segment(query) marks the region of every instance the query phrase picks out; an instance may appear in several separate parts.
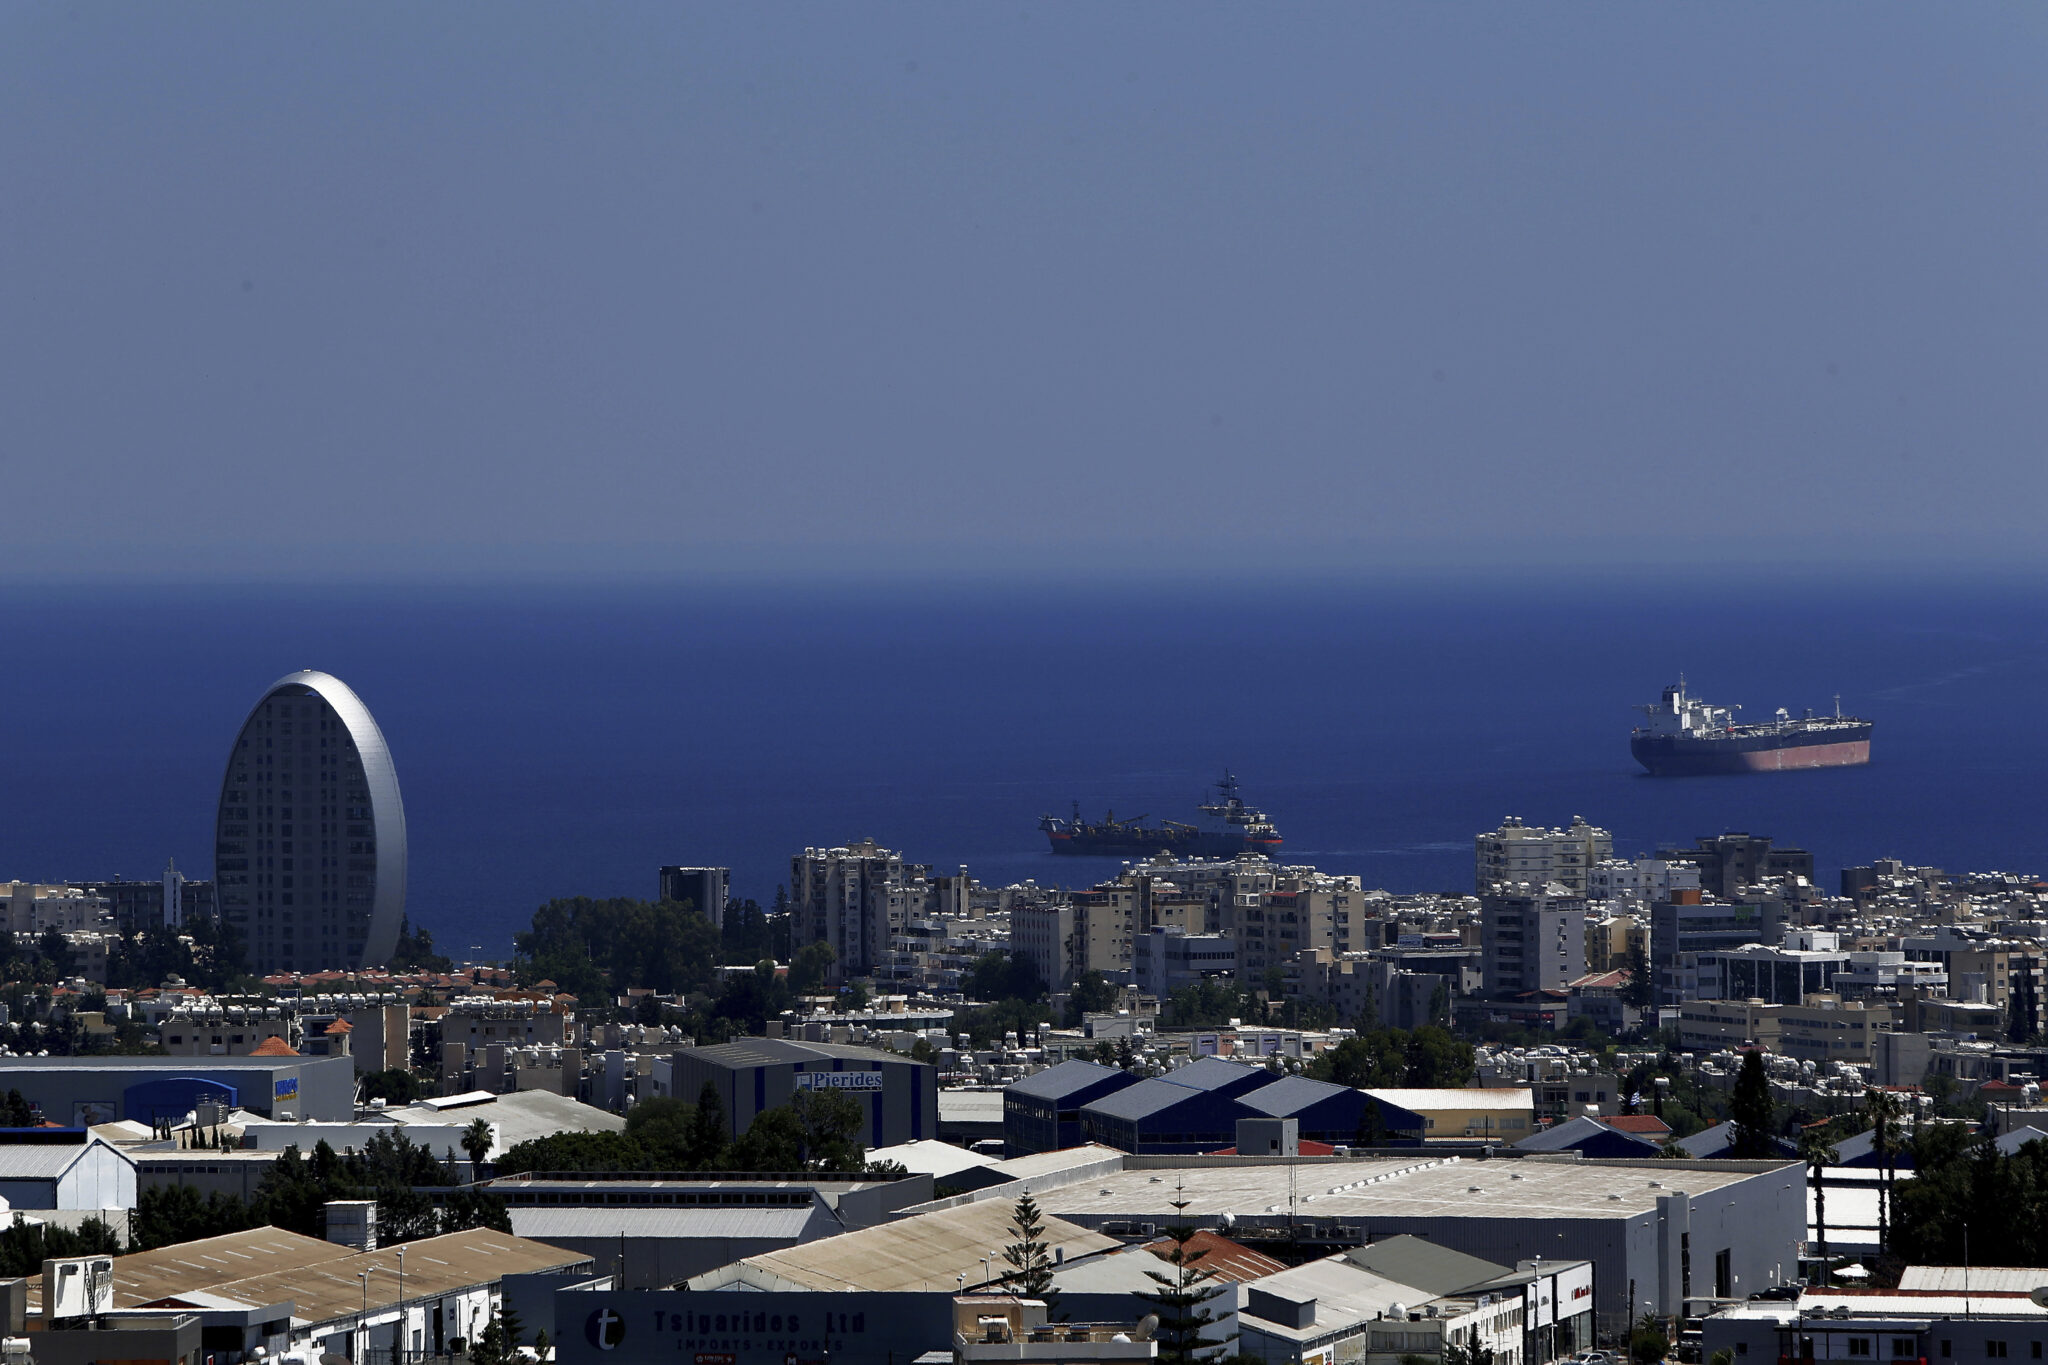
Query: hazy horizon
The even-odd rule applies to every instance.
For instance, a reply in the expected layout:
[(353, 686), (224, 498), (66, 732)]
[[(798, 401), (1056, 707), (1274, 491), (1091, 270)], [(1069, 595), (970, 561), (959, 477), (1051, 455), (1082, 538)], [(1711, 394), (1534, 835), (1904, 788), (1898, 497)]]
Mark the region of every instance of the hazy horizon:
[(25, 4), (0, 12), (0, 419), (11, 581), (819, 577), (1356, 576), (1510, 568), (2029, 574), (2048, 563), (2036, 525), (2048, 486), (2039, 397), (2048, 317), (2048, 84), (2038, 79), (2048, 14), (2037, 6), (1431, 7), (478, 7)]

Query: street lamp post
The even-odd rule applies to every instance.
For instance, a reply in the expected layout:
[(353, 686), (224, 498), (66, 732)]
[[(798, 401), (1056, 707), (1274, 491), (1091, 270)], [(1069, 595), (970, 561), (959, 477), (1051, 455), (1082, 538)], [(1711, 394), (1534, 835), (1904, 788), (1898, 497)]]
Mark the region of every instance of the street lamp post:
[(404, 1287), (404, 1267), (405, 1249), (402, 1244), (397, 1250), (398, 1290), (398, 1309), (399, 1315), (397, 1349), (397, 1359), (402, 1363), (409, 1354), (409, 1337)]
[(369, 1350), (368, 1306), (367, 1297), (369, 1274), (368, 1270), (357, 1273), (362, 1289), (362, 1308), (359, 1321), (361, 1330), (363, 1363), (367, 1365)]

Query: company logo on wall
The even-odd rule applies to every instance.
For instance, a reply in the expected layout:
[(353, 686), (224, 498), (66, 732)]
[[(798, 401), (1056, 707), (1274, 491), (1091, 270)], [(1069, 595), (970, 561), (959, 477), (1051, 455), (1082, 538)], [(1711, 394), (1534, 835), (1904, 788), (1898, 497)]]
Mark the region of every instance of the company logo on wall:
[(590, 1343), (598, 1349), (607, 1351), (615, 1349), (623, 1340), (625, 1333), (625, 1318), (609, 1307), (593, 1311), (586, 1321), (586, 1336)]
[(284, 1100), (296, 1098), (298, 1094), (298, 1080), (296, 1076), (277, 1079), (274, 1083), (274, 1100)]
[(852, 1071), (846, 1072), (800, 1071), (793, 1076), (795, 1089), (878, 1091), (883, 1090), (883, 1073), (879, 1071)]

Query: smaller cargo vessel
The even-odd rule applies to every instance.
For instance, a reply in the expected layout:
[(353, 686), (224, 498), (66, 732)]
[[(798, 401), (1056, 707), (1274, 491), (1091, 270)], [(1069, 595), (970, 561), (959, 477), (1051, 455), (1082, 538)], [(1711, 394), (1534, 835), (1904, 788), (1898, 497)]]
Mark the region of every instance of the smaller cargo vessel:
[(1099, 822), (1084, 820), (1076, 801), (1070, 818), (1043, 815), (1039, 828), (1047, 834), (1052, 852), (1061, 855), (1149, 857), (1165, 852), (1182, 858), (1230, 858), (1245, 853), (1275, 854), (1282, 843), (1281, 836), (1264, 812), (1249, 806), (1241, 799), (1236, 778), (1227, 771), (1215, 788), (1215, 796), (1198, 808), (1212, 818), (1223, 828), (1204, 828), (1195, 824), (1166, 820), (1157, 827), (1145, 826), (1145, 815), (1119, 821), (1111, 811)]
[(1781, 707), (1770, 722), (1737, 724), (1733, 708), (1712, 706), (1688, 695), (1682, 675), (1678, 683), (1665, 688), (1658, 703), (1637, 706), (1649, 719), (1631, 733), (1631, 752), (1638, 762), (1653, 776), (1688, 776), (1798, 770), (1864, 765), (1870, 762), (1871, 720), (1841, 714), (1838, 696), (1833, 715), (1815, 716), (1811, 710), (1797, 718)]

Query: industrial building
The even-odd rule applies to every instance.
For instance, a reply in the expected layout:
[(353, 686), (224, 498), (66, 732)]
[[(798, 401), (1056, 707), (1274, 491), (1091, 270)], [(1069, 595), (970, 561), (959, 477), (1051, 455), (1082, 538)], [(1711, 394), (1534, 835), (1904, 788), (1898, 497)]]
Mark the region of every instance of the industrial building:
[(874, 1176), (858, 1173), (815, 1173), (803, 1178), (742, 1174), (649, 1176), (633, 1173), (567, 1173), (555, 1176), (525, 1174), (494, 1179), (485, 1188), (505, 1202), (515, 1234), (588, 1255), (597, 1271), (627, 1289), (661, 1288), (745, 1258), (883, 1223), (904, 1209), (931, 1201), (935, 1184), (929, 1175)]
[(1081, 1060), (1068, 1060), (1014, 1082), (1002, 1091), (1004, 1155), (1011, 1157), (1078, 1146), (1086, 1140), (1082, 1130), (1081, 1107), (1138, 1083), (1139, 1078), (1123, 1070)]
[(1595, 1305), (1603, 1331), (1618, 1330), (1632, 1311), (1677, 1314), (1686, 1300), (1743, 1295), (1796, 1278), (1795, 1251), (1805, 1234), (1805, 1186), (1799, 1166), (1780, 1162), (1600, 1161), (1544, 1157), (1474, 1160), (1419, 1152), (1413, 1158), (1325, 1159), (1267, 1162), (1228, 1158), (1130, 1157), (1122, 1170), (1036, 1194), (1044, 1213), (1068, 1223), (1122, 1235), (1146, 1235), (1175, 1221), (1174, 1199), (1188, 1200), (1185, 1216), (1196, 1224), (1344, 1249), (1402, 1234), (1426, 1235), (1434, 1244), (1504, 1264), (1537, 1258), (1587, 1260), (1595, 1266)]
[(268, 1116), (344, 1120), (354, 1113), (355, 1073), (350, 1057), (263, 1056), (178, 1057), (164, 1056), (92, 1055), (59, 1057), (0, 1056), (0, 1091), (16, 1089), (50, 1121), (80, 1126), (125, 1119), (147, 1124), (159, 1119), (183, 1119), (201, 1102), (216, 1102)]
[(721, 1100), (733, 1138), (745, 1132), (759, 1113), (786, 1105), (801, 1090), (832, 1090), (860, 1104), (867, 1124), (861, 1140), (867, 1147), (879, 1147), (936, 1136), (938, 1124), (936, 1072), (931, 1066), (894, 1053), (864, 1047), (748, 1037), (718, 1046), (679, 1049), (672, 1055), (670, 1093), (693, 1103), (706, 1083), (713, 1086)]
[[(576, 1283), (590, 1267), (586, 1257), (484, 1228), (367, 1250), (266, 1227), (121, 1256), (114, 1261), (112, 1304), (114, 1309), (177, 1308), (199, 1315), (206, 1349), (216, 1353), (216, 1365), (233, 1365), (261, 1348), (272, 1357), (294, 1348), (311, 1348), (357, 1360), (394, 1359), (394, 1347), (416, 1356), (448, 1354), (450, 1339), (472, 1340), (498, 1306), (505, 1280), (522, 1276), (560, 1277), (561, 1284)], [(40, 1274), (27, 1280), (28, 1311), (40, 1313), (44, 1288)]]
[(84, 1127), (0, 1130), (0, 1202), (0, 1207), (18, 1210), (99, 1210), (135, 1208), (138, 1194), (137, 1170), (133, 1160)]
[(1740, 1365), (1792, 1359), (1817, 1365), (1869, 1365), (1873, 1360), (1922, 1361), (1943, 1365), (1959, 1362), (2040, 1360), (2048, 1337), (2048, 1309), (2031, 1302), (2028, 1292), (2048, 1280), (2048, 1273), (2038, 1268), (1978, 1267), (1965, 1273), (1961, 1267), (1907, 1267), (1896, 1290), (1805, 1291), (1794, 1301), (1743, 1302), (1705, 1319), (1701, 1344), (1708, 1353), (1727, 1351)]

